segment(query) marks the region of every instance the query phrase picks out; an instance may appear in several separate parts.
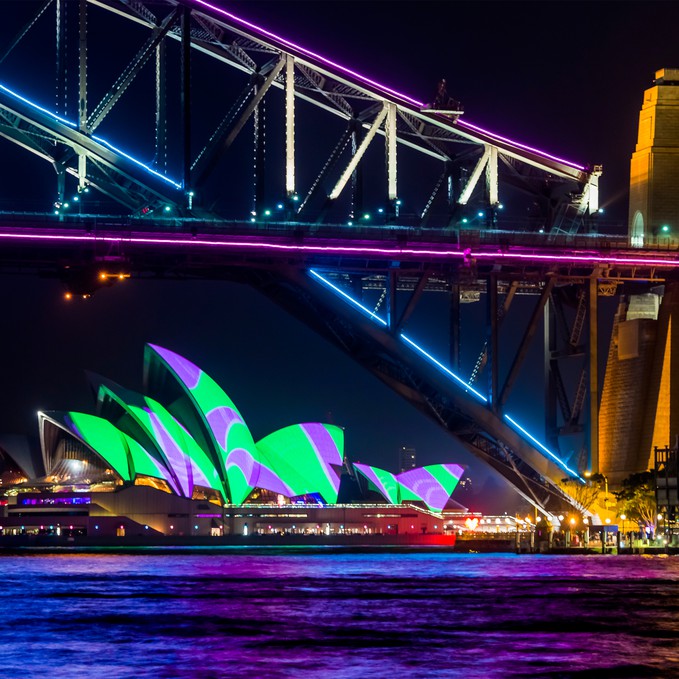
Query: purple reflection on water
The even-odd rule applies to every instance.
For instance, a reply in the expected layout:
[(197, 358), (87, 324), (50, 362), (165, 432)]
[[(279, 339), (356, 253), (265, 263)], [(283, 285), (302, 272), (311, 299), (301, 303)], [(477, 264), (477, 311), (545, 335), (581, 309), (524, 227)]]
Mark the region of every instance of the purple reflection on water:
[(674, 677), (679, 669), (676, 640), (679, 635), (679, 559), (675, 557), (479, 555), (430, 550), (376, 550), (366, 553), (337, 549), (235, 549), (207, 554), (0, 556), (3, 584), (0, 594), (4, 625), (0, 625), (0, 665), (5, 676), (44, 677), (46, 668), (56, 668), (51, 676), (86, 677), (292, 677), (472, 677)]

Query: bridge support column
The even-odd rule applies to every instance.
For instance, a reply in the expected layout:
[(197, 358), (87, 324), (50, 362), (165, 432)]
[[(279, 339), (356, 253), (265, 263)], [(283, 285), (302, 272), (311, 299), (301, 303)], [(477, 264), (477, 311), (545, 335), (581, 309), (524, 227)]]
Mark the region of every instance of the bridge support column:
[(288, 54), (285, 58), (285, 88), (286, 122), (286, 194), (289, 202), (295, 194), (295, 104), (294, 96), (295, 92), (294, 87), (294, 57)]
[[(78, 115), (78, 127), (79, 131), (87, 134), (87, 0), (80, 0), (79, 13), (79, 92)], [(87, 167), (86, 157), (85, 153), (79, 153), (78, 160), (78, 192), (83, 191), (86, 185)]]
[[(392, 103), (386, 104), (387, 110), (387, 117), (385, 123), (385, 139), (387, 163), (388, 199), (390, 206), (397, 200), (397, 109), (396, 105)], [(390, 208), (392, 211), (395, 206)]]
[(186, 192), (191, 186), (190, 170), (191, 166), (191, 85), (190, 65), (191, 47), (190, 22), (191, 12), (189, 7), (184, 7), (181, 16), (181, 42), (182, 56), (181, 81), (182, 126), (183, 132), (183, 187)]
[(499, 347), (498, 334), (499, 325), (498, 312), (497, 274), (492, 273), (488, 276), (487, 283), (487, 307), (486, 311), (487, 317), (487, 347), (488, 355), (487, 362), (490, 369), (488, 372), (488, 396), (490, 408), (493, 412), (497, 412), (499, 406), (498, 395), (498, 387), (499, 381), (498, 376), (499, 366), (498, 345)]
[(449, 323), (450, 330), (449, 333), (450, 359), (451, 368), (454, 372), (459, 373), (460, 367), (460, 286), (457, 282), (451, 284), (450, 300)]
[(598, 424), (599, 400), (598, 359), (598, 271), (595, 269), (589, 281), (589, 315), (588, 367), (589, 381), (589, 439), (590, 469), (595, 473), (599, 473), (599, 457)]
[(548, 444), (552, 449), (556, 449), (558, 445), (557, 416), (557, 399), (554, 372), (555, 363), (554, 354), (556, 350), (556, 320), (553, 301), (550, 295), (544, 307), (544, 392), (545, 414), (545, 437)]

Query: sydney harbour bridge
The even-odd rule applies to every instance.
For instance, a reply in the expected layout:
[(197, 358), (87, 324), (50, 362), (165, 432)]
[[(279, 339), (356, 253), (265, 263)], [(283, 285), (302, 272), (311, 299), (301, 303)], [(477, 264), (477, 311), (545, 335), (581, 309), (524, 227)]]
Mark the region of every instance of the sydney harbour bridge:
[[(0, 195), (0, 272), (59, 277), (74, 302), (122, 279), (220, 279), (249, 284), (343, 350), (457, 438), (467, 450), (499, 472), (535, 507), (549, 515), (574, 500), (562, 490), (561, 479), (599, 470), (598, 414), (601, 379), (597, 345), (601, 298), (617, 295), (628, 285), (657, 286), (677, 264), (672, 252), (630, 247), (626, 236), (597, 236), (599, 167), (579, 164), (476, 126), (442, 85), (432, 102), (422, 102), (233, 14), (223, 4), (191, 0), (38, 0), (24, 3), (15, 14), (12, 37), (0, 46), (0, 135), (5, 168), (51, 167), (50, 183), (26, 206), (16, 196)], [(542, 384), (537, 384), (535, 398), (545, 402), (545, 432), (531, 432), (512, 412), (512, 395), (533, 344), (543, 342)], [(485, 328), (474, 367), (461, 366), (462, 308), (471, 302), (484, 307)], [(425, 297), (436, 295), (445, 313), (425, 323), (428, 335), (414, 321)], [(530, 295), (531, 313), (516, 313), (516, 298)], [(513, 337), (511, 357), (500, 349)]]

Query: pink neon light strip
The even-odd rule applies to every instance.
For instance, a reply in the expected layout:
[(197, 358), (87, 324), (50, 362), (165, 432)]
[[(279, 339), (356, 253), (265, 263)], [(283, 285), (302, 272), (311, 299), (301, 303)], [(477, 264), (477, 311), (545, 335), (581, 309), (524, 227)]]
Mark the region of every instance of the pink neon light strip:
[[(204, 0), (190, 0), (194, 3), (202, 6), (252, 30), (275, 40), (344, 73), (394, 96), (402, 99), (419, 108), (424, 108), (424, 103), (371, 79), (366, 76), (341, 65), (306, 48), (237, 16)], [(486, 130), (471, 123), (458, 119), (456, 124), (463, 126), (492, 137), (497, 140), (507, 143), (558, 162), (575, 168), (584, 171), (585, 167), (534, 148)]]
[(165, 245), (195, 247), (206, 247), (227, 249), (258, 250), (318, 254), (373, 255), (389, 257), (408, 256), (427, 256), (439, 259), (457, 259), (466, 257), (476, 259), (539, 262), (555, 262), (593, 264), (612, 264), (632, 266), (650, 266), (672, 268), (679, 268), (679, 258), (635, 257), (613, 256), (601, 253), (587, 254), (557, 254), (533, 252), (528, 253), (511, 251), (479, 252), (472, 253), (470, 249), (464, 251), (440, 248), (435, 249), (401, 248), (397, 247), (391, 248), (357, 245), (310, 245), (277, 243), (260, 241), (204, 240), (189, 238), (180, 238), (129, 236), (76, 235), (31, 233), (24, 231), (17, 233), (0, 233), (0, 240), (63, 242), (104, 242), (108, 243), (148, 245)]
[(458, 119), (457, 124), (474, 130), (480, 133), (490, 136), (499, 141), (511, 144), (527, 151), (541, 155), (557, 162), (571, 166), (582, 171), (587, 169), (583, 166), (575, 163), (558, 157), (516, 141), (502, 136), (482, 128), (465, 120)]
[(273, 39), (304, 54), (341, 71), (366, 83), (407, 101), (415, 106), (422, 107), (423, 103), (354, 71), (328, 59), (274, 33), (262, 28), (223, 9), (202, 0), (191, 0), (196, 4), (198, 4), (210, 10), (223, 15), (236, 22), (248, 28)]

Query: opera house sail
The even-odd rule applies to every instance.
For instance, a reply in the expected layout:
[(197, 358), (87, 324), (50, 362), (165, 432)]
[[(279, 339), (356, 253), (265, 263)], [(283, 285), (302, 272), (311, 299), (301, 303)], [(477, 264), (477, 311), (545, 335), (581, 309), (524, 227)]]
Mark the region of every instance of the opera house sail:
[[(395, 475), (375, 467), (348, 464), (344, 458), (344, 430), (337, 425), (311, 422), (289, 425), (255, 441), (238, 407), (211, 377), (188, 359), (161, 346), (145, 345), (143, 394), (131, 391), (105, 378), (96, 378), (96, 410), (94, 414), (70, 411), (39, 412), (39, 430), (44, 477), (33, 479), (33, 487), (52, 492), (90, 493), (72, 501), (76, 504), (108, 509), (109, 513), (123, 513), (120, 498), (133, 489), (146, 508), (125, 511), (144, 518), (144, 527), (162, 534), (188, 517), (199, 533), (202, 518), (211, 518), (210, 525), (223, 533), (237, 525), (246, 534), (251, 526), (242, 518), (254, 514), (227, 513), (226, 508), (265, 506), (314, 506), (328, 509), (337, 505), (342, 476), (361, 477), (382, 496), (380, 501), (395, 505), (415, 502), (425, 513), (442, 512), (464, 470), (455, 464), (431, 465)], [(150, 498), (170, 497), (165, 521), (155, 521)], [(30, 500), (20, 495), (18, 505), (45, 506), (46, 498)], [(198, 502), (196, 509), (180, 510), (177, 502)], [(364, 512), (359, 521), (367, 531), (371, 514)], [(305, 517), (289, 512), (285, 516), (291, 520)], [(340, 526), (350, 523), (345, 510)], [(321, 520), (308, 521), (321, 530)], [(17, 515), (26, 516), (26, 511), (16, 510)], [(58, 504), (67, 503), (64, 494)]]

